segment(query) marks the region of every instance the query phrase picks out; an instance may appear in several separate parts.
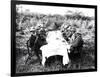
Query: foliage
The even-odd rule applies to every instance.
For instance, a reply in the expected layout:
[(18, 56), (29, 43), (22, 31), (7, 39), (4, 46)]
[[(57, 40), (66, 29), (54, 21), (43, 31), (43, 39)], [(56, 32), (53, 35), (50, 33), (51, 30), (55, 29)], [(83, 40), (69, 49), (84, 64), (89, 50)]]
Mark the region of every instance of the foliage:
[[(46, 15), (42, 14), (28, 13), (18, 13), (17, 11), (16, 20), (16, 25), (17, 23), (16, 28), (17, 29), (16, 36), (16, 64), (17, 62), (16, 69), (17, 67), (16, 71), (20, 73), (23, 72), (35, 72), (52, 71), (63, 70), (84, 69), (90, 69), (90, 68), (94, 69), (95, 51), (95, 47), (94, 43), (95, 45), (94, 39), (95, 41), (95, 25), (94, 21), (95, 21), (93, 17), (90, 17), (82, 15), (79, 13), (74, 13), (71, 15), (67, 15), (67, 14), (63, 16), (61, 15)], [(45, 27), (52, 26), (50, 25), (54, 23), (55, 21), (60, 28), (63, 24), (65, 25), (70, 24), (70, 25), (75, 27), (77, 30), (77, 32), (81, 33), (84, 41), (84, 47), (83, 45), (82, 56), (83, 54), (82, 60), (78, 59), (77, 60), (79, 61), (71, 61), (73, 62), (69, 64), (69, 67), (62, 67), (62, 66), (58, 64), (57, 66), (56, 63), (51, 67), (49, 67), (45, 68), (39, 65), (38, 62), (36, 55), (35, 57), (34, 55), (31, 61), (33, 61), (27, 65), (26, 66), (25, 61), (27, 58), (28, 53), (26, 43), (29, 38), (31, 34), (30, 30), (31, 28), (35, 28), (38, 24), (44, 24)]]

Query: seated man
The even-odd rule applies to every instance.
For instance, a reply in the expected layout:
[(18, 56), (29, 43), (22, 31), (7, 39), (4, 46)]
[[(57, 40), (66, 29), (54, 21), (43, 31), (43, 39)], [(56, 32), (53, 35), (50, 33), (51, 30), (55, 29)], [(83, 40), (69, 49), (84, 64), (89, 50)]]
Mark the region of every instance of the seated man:
[(82, 49), (83, 45), (83, 41), (82, 36), (80, 33), (76, 33), (76, 29), (74, 27), (72, 30), (71, 28), (71, 33), (69, 41), (70, 41), (71, 47), (71, 51), (69, 55), (70, 58), (75, 60), (81, 58)]
[(76, 33), (74, 32), (71, 37), (70, 40), (71, 46), (73, 53), (77, 53), (80, 52), (83, 46), (83, 42), (82, 35), (80, 33)]
[[(31, 31), (32, 33), (28, 41), (27, 42), (27, 46), (29, 57), (30, 58), (35, 55), (37, 56), (41, 64), (41, 57), (42, 53), (40, 49), (40, 47), (46, 43), (45, 39), (45, 35), (42, 35), (44, 34), (37, 31), (36, 33), (36, 29), (35, 31)], [(28, 60), (28, 59), (27, 58), (27, 60)], [(26, 60), (26, 62), (27, 62), (27, 61)]]

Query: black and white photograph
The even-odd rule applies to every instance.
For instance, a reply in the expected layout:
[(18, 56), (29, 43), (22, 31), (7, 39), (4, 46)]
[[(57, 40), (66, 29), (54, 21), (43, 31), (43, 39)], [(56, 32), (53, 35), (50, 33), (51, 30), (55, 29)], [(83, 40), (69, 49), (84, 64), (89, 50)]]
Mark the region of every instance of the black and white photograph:
[(37, 73), (45, 73), (49, 74), (56, 73), (64, 73), (76, 71), (80, 72), (85, 70), (87, 71), (91, 70), (95, 70), (96, 72), (97, 66), (97, 50), (96, 43), (97, 45), (96, 37), (97, 39), (96, 32), (96, 6), (91, 6), (79, 5), (79, 8), (77, 4), (76, 6), (78, 7), (72, 6), (74, 4), (65, 4), (62, 7), (59, 3), (57, 6), (57, 3), (52, 3), (50, 6), (50, 3), (33, 2), (30, 4), (26, 2), (18, 2), (20, 3), (15, 4), (12, 11), (12, 43), (12, 58), (13, 70), (15, 67), (15, 73), (18, 74), (25, 74), (32, 73), (33, 75)]

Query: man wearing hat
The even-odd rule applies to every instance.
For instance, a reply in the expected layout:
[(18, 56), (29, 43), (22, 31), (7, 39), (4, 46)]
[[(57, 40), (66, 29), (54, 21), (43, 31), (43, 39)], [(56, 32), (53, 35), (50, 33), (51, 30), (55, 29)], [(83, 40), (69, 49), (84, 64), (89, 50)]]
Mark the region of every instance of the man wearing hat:
[(72, 59), (76, 59), (74, 60), (78, 59), (81, 59), (82, 48), (83, 46), (83, 41), (81, 33), (77, 33), (76, 30), (76, 28), (71, 28), (70, 40), (71, 48), (70, 47), (71, 51), (69, 55), (69, 57)]

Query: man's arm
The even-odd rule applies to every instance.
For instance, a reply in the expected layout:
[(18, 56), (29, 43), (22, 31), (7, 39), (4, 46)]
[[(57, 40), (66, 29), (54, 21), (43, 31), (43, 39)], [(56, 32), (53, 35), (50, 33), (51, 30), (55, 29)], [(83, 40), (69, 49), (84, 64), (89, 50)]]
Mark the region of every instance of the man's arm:
[(81, 42), (83, 42), (81, 37), (79, 36), (77, 36), (76, 39), (74, 39), (71, 46), (73, 47), (77, 47), (83, 43)]

